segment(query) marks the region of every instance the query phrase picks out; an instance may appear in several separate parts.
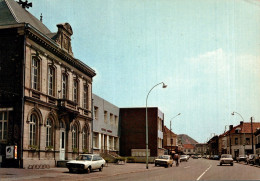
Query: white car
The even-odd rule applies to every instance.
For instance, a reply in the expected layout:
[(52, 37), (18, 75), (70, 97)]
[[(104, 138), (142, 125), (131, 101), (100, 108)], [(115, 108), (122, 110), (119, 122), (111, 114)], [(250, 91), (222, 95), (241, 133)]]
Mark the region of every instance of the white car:
[(231, 164), (229, 165), (233, 166), (233, 160), (232, 155), (228, 154), (222, 154), (220, 160), (220, 166), (223, 164)]
[(92, 171), (90, 170), (99, 169), (99, 171), (103, 171), (102, 170), (105, 164), (105, 160), (100, 156), (95, 154), (81, 154), (75, 159), (77, 160), (73, 160), (66, 163), (66, 165), (69, 170), (69, 172), (76, 172), (85, 171), (88, 173), (89, 173)]

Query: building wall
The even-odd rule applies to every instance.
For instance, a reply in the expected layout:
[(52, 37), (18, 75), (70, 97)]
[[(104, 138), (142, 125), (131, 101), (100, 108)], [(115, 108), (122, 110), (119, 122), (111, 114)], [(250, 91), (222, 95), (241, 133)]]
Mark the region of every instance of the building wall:
[[(7, 123), (7, 139), (0, 139), (0, 154), (3, 160), (2, 167), (8, 167), (10, 166), (15, 167), (19, 167), (19, 160), (21, 160), (21, 132), (22, 110), (22, 96), (23, 74), (22, 67), (23, 69), (24, 51), (23, 47), (24, 41), (24, 36), (19, 34), (18, 29), (0, 29), (0, 113), (7, 113), (8, 120)], [(17, 160), (10, 159), (6, 161), (6, 149), (5, 149), (7, 145), (17, 145), (18, 150), (18, 156)]]
[[(9, 44), (14, 47), (12, 51), (8, 50), (2, 51), (0, 57), (5, 58), (5, 64), (3, 64), (3, 59), (1, 58), (1, 66), (5, 67), (7, 64), (11, 64), (9, 69), (12, 75), (8, 75), (8, 70), (6, 74), (8, 81), (0, 80), (1, 91), (10, 92), (16, 96), (12, 96), (14, 100), (9, 99), (9, 106), (4, 99), (0, 99), (0, 112), (9, 107), (13, 108), (9, 115), (8, 126), (8, 133), (11, 137), (6, 140), (4, 144), (1, 143), (1, 154), (4, 154), (5, 145), (18, 145), (18, 159), (14, 161), (19, 162), (21, 167), (26, 168), (30, 165), (35, 164), (48, 164), (55, 167), (55, 162), (61, 159), (60, 156), (60, 126), (63, 122), (65, 126), (65, 155), (64, 159), (69, 160), (75, 158), (79, 153), (90, 152), (92, 147), (92, 134), (91, 130), (92, 118), (91, 114), (92, 102), (92, 78), (96, 73), (84, 72), (75, 66), (62, 56), (71, 57), (70, 61), (75, 61), (76, 66), (77, 60), (64, 52), (62, 54), (56, 53), (62, 50), (56, 47), (57, 51), (54, 50), (50, 51), (48, 41), (43, 42), (41, 35), (32, 32), (24, 27), (20, 27), (22, 28), (9, 30), (9, 34), (4, 36), (3, 41), (0, 41), (1, 47), (6, 46), (3, 43)], [(35, 56), (39, 61), (39, 89), (35, 90), (32, 86), (32, 60)], [(37, 120), (36, 123), (36, 141), (35, 145), (31, 145), (29, 140), (30, 122), (31, 115), (35, 115)], [(54, 67), (54, 94), (49, 96), (48, 92), (48, 66)], [(65, 100), (61, 96), (61, 79), (62, 73), (66, 73), (68, 77), (67, 90), (67, 96)], [(51, 143), (51, 148), (46, 146), (46, 122), (48, 118), (52, 121)], [(78, 82), (78, 101), (73, 103), (73, 81), (75, 78)], [(83, 109), (83, 84), (88, 86), (87, 107)], [(72, 150), (72, 127), (76, 126), (76, 147)], [(82, 147), (83, 130), (86, 130), (85, 148)], [(14, 37), (11, 32), (18, 32), (21, 37), (17, 36)], [(7, 161), (11, 166), (15, 166), (12, 159)], [(5, 42), (7, 37), (9, 37), (9, 43)], [(86, 65), (80, 64), (80, 66), (84, 66), (88, 69)], [(0, 92), (1, 96), (6, 95)], [(23, 38), (26, 33), (26, 39)], [(1, 76), (4, 74), (0, 71)], [(22, 67), (24, 61), (24, 69)], [(23, 51), (26, 54), (23, 56)], [(23, 69), (24, 71), (24, 79), (23, 76)], [(24, 88), (22, 85), (24, 81)], [(40, 37), (38, 40), (36, 37)], [(92, 71), (89, 67), (90, 72)]]
[[(93, 127), (93, 131), (95, 135), (96, 139), (95, 142), (97, 142), (93, 147), (95, 153), (100, 153), (108, 151), (112, 151), (117, 152), (119, 151), (119, 136), (118, 132), (119, 128), (119, 108), (105, 100), (94, 94), (93, 95), (94, 117)], [(105, 119), (104, 111), (106, 111), (106, 117)]]
[[(131, 156), (131, 149), (145, 149), (146, 147), (146, 113), (145, 108), (120, 108), (120, 128), (121, 130), (120, 135), (121, 133), (120, 140), (120, 155), (125, 156)], [(160, 149), (158, 143), (158, 118), (162, 121), (160, 121), (162, 125), (163, 128), (164, 116), (163, 118), (163, 113), (158, 110), (158, 108), (148, 108), (148, 147), (150, 150), (150, 156), (158, 156), (159, 151), (161, 155), (163, 149)]]

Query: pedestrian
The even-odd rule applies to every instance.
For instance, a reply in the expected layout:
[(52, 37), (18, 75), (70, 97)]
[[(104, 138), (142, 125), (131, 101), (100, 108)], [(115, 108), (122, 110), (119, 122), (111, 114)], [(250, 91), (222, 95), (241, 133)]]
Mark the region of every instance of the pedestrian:
[(176, 163), (177, 168), (179, 165), (179, 154), (175, 153), (174, 155), (174, 159)]

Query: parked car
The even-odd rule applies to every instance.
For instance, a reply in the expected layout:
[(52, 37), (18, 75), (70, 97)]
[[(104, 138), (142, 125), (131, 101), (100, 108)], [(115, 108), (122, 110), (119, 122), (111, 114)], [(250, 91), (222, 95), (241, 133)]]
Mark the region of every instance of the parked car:
[(247, 164), (252, 164), (257, 165), (258, 164), (259, 166), (259, 156), (256, 154), (250, 154), (247, 159)]
[(220, 159), (218, 155), (213, 155), (213, 158), (211, 159), (215, 160), (219, 160)]
[(156, 160), (155, 158), (155, 166), (159, 165), (160, 166), (164, 166), (166, 168), (170, 166), (172, 167), (173, 163), (173, 159), (171, 155), (163, 155), (159, 156)]
[(220, 160), (220, 166), (223, 164), (231, 164), (229, 165), (233, 166), (233, 160), (232, 155), (228, 154), (222, 154)]
[(189, 158), (189, 156), (187, 155), (181, 155), (180, 158), (180, 162), (185, 161), (187, 162)]
[(207, 154), (206, 159), (210, 159), (210, 155), (208, 155)]
[(236, 161), (238, 162), (242, 161), (246, 162), (247, 161), (247, 157), (244, 155), (238, 155), (240, 156), (236, 157)]
[(195, 155), (194, 154), (193, 159), (198, 159), (198, 157), (199, 156)]
[(99, 171), (103, 171), (102, 170), (105, 164), (105, 160), (100, 156), (95, 154), (81, 154), (75, 159), (77, 160), (73, 160), (66, 163), (66, 165), (69, 170), (69, 172), (76, 172), (85, 171), (88, 173), (95, 169), (99, 169)]
[(202, 158), (202, 156), (200, 155), (198, 155), (198, 158)]

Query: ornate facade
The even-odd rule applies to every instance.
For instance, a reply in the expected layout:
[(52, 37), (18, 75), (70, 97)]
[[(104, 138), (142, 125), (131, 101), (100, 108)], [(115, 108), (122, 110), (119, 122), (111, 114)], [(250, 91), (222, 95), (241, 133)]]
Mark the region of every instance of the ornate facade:
[[(31, 165), (40, 164), (38, 165), (47, 164), (54, 167), (57, 160), (68, 160), (74, 158), (80, 153), (92, 152), (92, 134), (91, 130), (92, 124), (92, 80), (95, 75), (95, 71), (73, 56), (71, 44), (71, 37), (73, 33), (71, 26), (67, 23), (57, 25), (58, 29), (57, 33), (52, 33), (37, 19), (13, 0), (0, 0), (1, 11), (0, 16), (0, 120), (0, 153), (3, 161), (2, 166), (13, 166), (26, 168)], [(8, 145), (13, 145), (17, 151), (17, 155), (8, 159), (6, 149)]]

